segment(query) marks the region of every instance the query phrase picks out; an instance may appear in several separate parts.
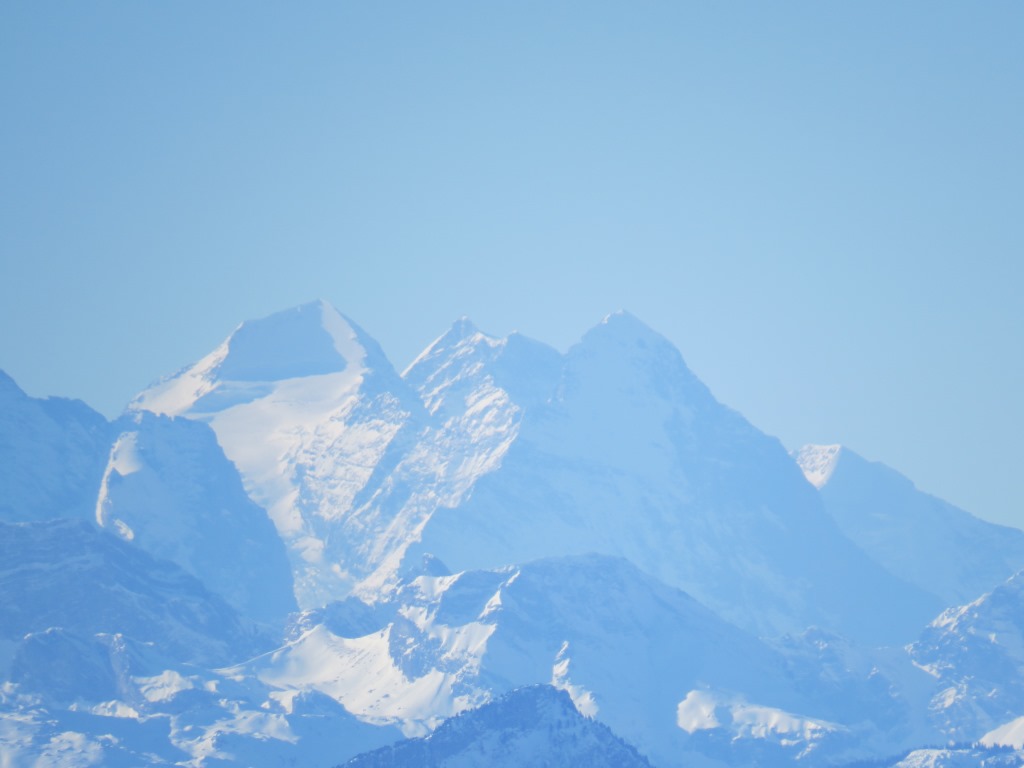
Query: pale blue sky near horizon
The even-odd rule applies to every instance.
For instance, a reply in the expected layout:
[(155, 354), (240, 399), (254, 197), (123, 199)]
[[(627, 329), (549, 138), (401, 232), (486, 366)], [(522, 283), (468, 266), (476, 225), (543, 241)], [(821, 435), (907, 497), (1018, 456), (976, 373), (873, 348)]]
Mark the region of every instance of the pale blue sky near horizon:
[(626, 308), (673, 341), (716, 396), (793, 449), (806, 442), (841, 442), (906, 474), (921, 487), (988, 519), (1024, 526), (1024, 492), (1018, 479), (1024, 458), (1024, 98), (1024, 5), (1017, 3), (303, 3), (10, 3), (0, 6), (0, 364), (29, 394), (78, 397), (111, 417), (145, 385), (205, 355), (242, 321), (323, 296), (376, 337), (399, 370), (462, 314), (497, 336), (516, 330), (565, 350), (610, 311)]

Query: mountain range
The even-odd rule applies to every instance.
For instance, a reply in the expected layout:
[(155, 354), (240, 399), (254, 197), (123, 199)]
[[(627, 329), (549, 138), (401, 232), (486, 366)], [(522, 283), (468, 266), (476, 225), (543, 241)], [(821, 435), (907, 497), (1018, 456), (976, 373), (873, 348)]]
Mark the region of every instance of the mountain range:
[(628, 313), (611, 314), (565, 353), (517, 334), (495, 339), (460, 318), (400, 374), (368, 332), (321, 300), (242, 324), (207, 357), (143, 390), (112, 423), (78, 401), (31, 398), (0, 374), (0, 522), (4, 563), (0, 579), (0, 748), (7, 765), (342, 765), (599, 764), (668, 766), (922, 764), (926, 745), (955, 741), (1004, 755), (1016, 752), (1024, 714), (1024, 614), (1018, 570), (1024, 567), (1024, 532), (985, 522), (918, 490), (900, 474), (840, 446), (807, 446), (792, 453), (711, 395), (671, 343)]

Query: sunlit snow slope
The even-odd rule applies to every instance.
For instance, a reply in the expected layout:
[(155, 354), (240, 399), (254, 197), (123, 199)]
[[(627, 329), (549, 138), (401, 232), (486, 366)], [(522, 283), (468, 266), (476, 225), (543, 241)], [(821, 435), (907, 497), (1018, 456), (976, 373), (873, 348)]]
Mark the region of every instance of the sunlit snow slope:
[(266, 510), (288, 548), (294, 575), (296, 596), (301, 606), (316, 606), (350, 590), (360, 574), (349, 571), (358, 551), (374, 546), (374, 537), (386, 532), (387, 521), (352, 519), (375, 472), (389, 461), (388, 449), (422, 405), (409, 393), (376, 344), (329, 305), (319, 301), (241, 325), (221, 346), (194, 366), (140, 394), (130, 407), (170, 415), (183, 415), (210, 423), (226, 456), (234, 462), (252, 499)]

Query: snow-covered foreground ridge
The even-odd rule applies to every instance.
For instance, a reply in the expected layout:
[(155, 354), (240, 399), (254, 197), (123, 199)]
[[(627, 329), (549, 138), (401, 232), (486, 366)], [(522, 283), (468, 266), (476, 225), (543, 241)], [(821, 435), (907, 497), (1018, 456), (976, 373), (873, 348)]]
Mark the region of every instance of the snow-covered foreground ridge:
[[(6, 493), (0, 508), (0, 765), (244, 766), (269, 764), (512, 765), (544, 755), (571, 765), (610, 749), (629, 765), (836, 765), (953, 740), (1017, 745), (1024, 710), (1022, 595), (1015, 571), (1024, 566), (1024, 534), (983, 522), (915, 489), (909, 480), (840, 446), (810, 446), (794, 455), (713, 397), (670, 342), (627, 313), (611, 314), (564, 354), (518, 334), (495, 339), (461, 318), (400, 374), (368, 333), (323, 301), (244, 323), (201, 361), (143, 391), (113, 424), (78, 402), (31, 399), (0, 375), (0, 474)], [(415, 740), (380, 751), (401, 736)]]

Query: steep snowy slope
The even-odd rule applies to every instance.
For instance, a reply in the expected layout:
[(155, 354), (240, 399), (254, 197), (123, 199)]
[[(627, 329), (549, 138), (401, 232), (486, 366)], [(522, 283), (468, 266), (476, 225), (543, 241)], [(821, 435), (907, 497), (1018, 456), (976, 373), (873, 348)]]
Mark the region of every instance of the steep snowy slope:
[(406, 559), (407, 549), (417, 543), (437, 510), (456, 507), (470, 496), (478, 479), (498, 470), (507, 452), (517, 439), (523, 414), (546, 400), (558, 380), (562, 356), (550, 347), (515, 333), (502, 340), (483, 334), (464, 318), (428, 347), (402, 375), (422, 400), (429, 415), (412, 446), (355, 516), (392, 520), (387, 538), (379, 541), (376, 548), (387, 556), (376, 555), (370, 563), (375, 567), (355, 591), (371, 601), (397, 584), (404, 562), (419, 563), (420, 551)]
[(516, 438), (497, 471), (482, 477), (461, 504), (440, 508), (424, 528), (420, 544), (408, 550), (411, 561), (431, 552), (457, 571), (552, 556), (596, 551), (625, 557), (667, 583), (681, 587), (729, 619), (757, 632), (773, 634), (819, 624), (874, 643), (908, 640), (941, 606), (933, 597), (889, 575), (842, 535), (778, 442), (755, 429), (738, 414), (719, 404), (696, 378), (670, 343), (628, 314), (619, 313), (593, 329), (565, 356), (559, 381), (546, 405), (527, 409)]
[(489, 765), (494, 768), (567, 768), (571, 766), (587, 766), (591, 768), (650, 768), (650, 763), (603, 725), (580, 715), (566, 692), (547, 686), (533, 686), (512, 691), (495, 701), (449, 720), (427, 737), (407, 740), (360, 756), (344, 763), (345, 768), (470, 768)]
[(999, 726), (1024, 715), (1024, 571), (972, 603), (945, 611), (930, 624), (910, 650), (913, 660), (935, 678), (935, 692), (930, 707), (933, 720), (949, 737), (958, 741), (973, 741)]
[(1024, 567), (1024, 531), (985, 522), (937, 498), (921, 492), (905, 477), (881, 463), (869, 462), (846, 447), (809, 445), (797, 452), (796, 459), (810, 482), (819, 488), (826, 509), (846, 535), (889, 571), (914, 584), (937, 595), (945, 605), (960, 605), (993, 588)]
[(58, 398), (36, 399), (26, 395), (8, 375), (0, 370), (0, 489), (0, 521), (15, 522), (49, 519), (59, 517), (91, 518), (111, 436), (111, 429), (105, 418), (80, 401)]
[[(498, 469), (507, 450), (517, 436), (524, 405), (514, 401), (511, 392), (529, 402), (538, 397), (535, 379), (553, 376), (559, 354), (546, 346), (514, 336), (500, 341), (481, 333), (465, 320), (461, 320), (433, 343), (403, 375), (406, 395), (420, 403), (405, 426), (337, 526), (335, 537), (362, 542), (348, 551), (342, 565), (358, 581), (352, 591), (372, 601), (388, 594), (400, 582), (406, 549), (417, 541), (437, 509), (456, 506), (469, 495), (479, 478)], [(419, 385), (418, 394), (409, 387), (410, 381)], [(524, 369), (525, 375), (502, 375)]]
[(285, 547), (265, 511), (248, 499), (235, 467), (225, 457), (209, 427), (198, 422), (141, 412), (121, 418), (115, 425), (120, 433), (113, 446), (96, 507), (97, 524), (159, 558), (170, 559), (195, 576), (243, 615), (260, 622), (282, 625), (289, 612), (296, 611), (290, 568)]
[(417, 392), (430, 412), (448, 418), (460, 416), (475, 404), (485, 400), (487, 394), (494, 396), (499, 389), (507, 399), (521, 408), (532, 408), (542, 404), (552, 395), (561, 373), (562, 356), (553, 348), (514, 332), (504, 339), (488, 336), (477, 329), (468, 318), (462, 318), (425, 350), (401, 376)]
[(389, 521), (363, 519), (354, 524), (348, 519), (368, 484), (405, 449), (404, 428), (422, 407), (391, 367), (376, 343), (331, 307), (320, 301), (241, 325), (219, 348), (195, 365), (139, 395), (130, 408), (170, 415), (183, 415), (210, 423), (226, 456), (237, 465), (249, 496), (268, 512), (287, 547), (294, 574), (295, 596), (302, 607), (314, 607), (349, 591), (356, 579), (347, 569), (385, 534)]
[(980, 739), (980, 743), (989, 746), (996, 746), (1011, 747), (1024, 751), (1024, 715), (1000, 726), (986, 734)]

